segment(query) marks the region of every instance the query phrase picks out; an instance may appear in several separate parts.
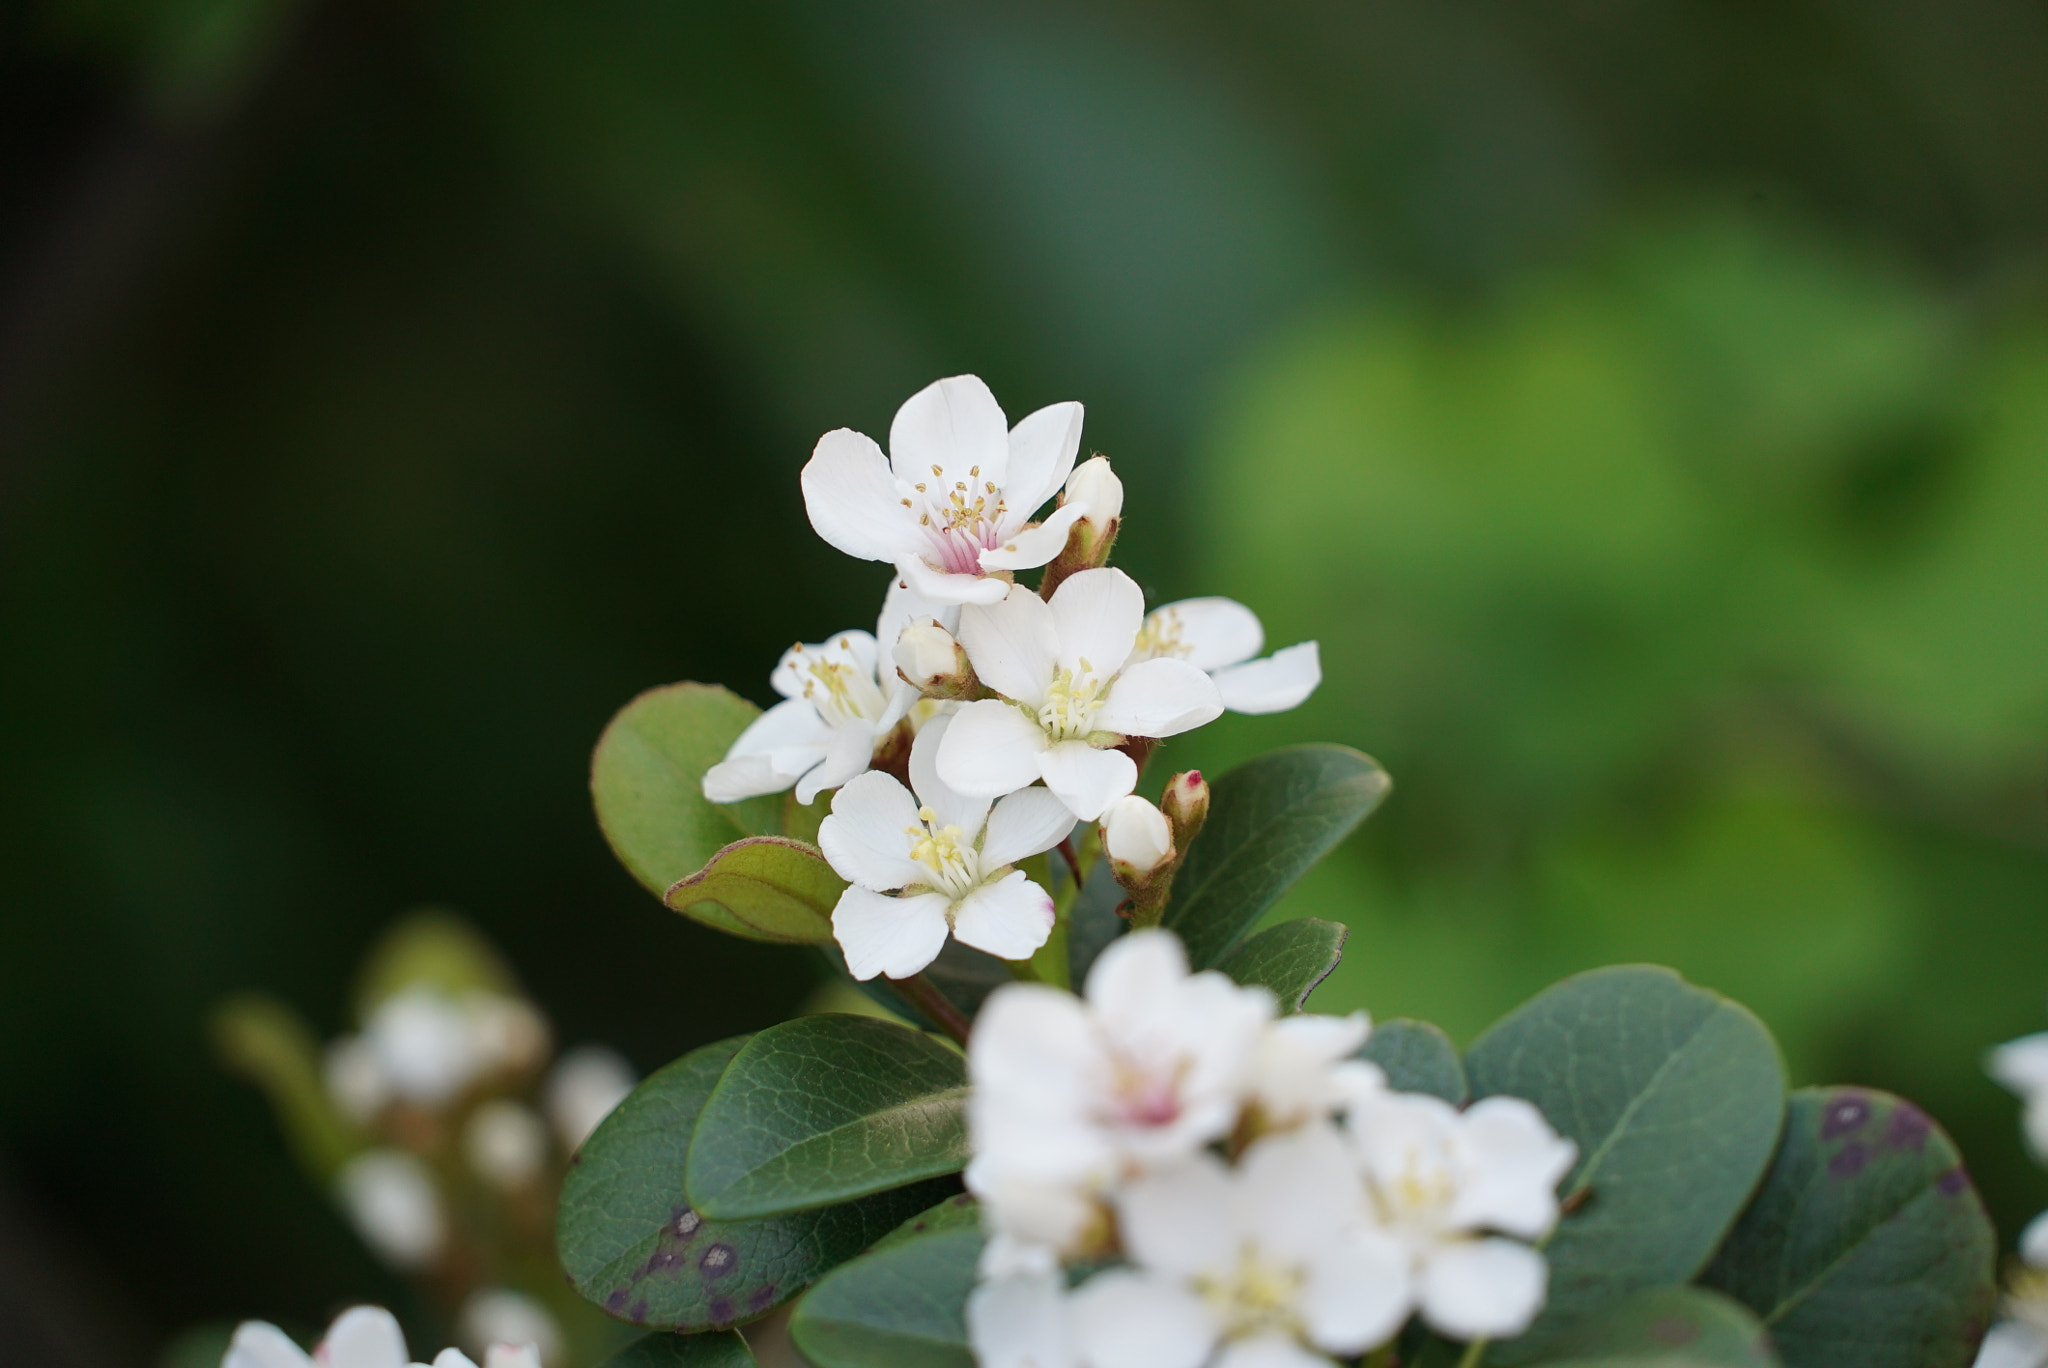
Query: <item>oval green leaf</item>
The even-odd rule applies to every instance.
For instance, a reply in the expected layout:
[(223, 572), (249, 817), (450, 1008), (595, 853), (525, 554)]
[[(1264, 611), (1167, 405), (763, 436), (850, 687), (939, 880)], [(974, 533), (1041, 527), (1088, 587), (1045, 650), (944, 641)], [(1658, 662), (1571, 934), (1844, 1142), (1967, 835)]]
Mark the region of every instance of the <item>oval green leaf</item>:
[(1546, 1245), (1551, 1274), (1549, 1303), (1527, 1335), (1494, 1349), (1493, 1362), (1521, 1363), (1547, 1351), (1561, 1329), (1643, 1288), (1687, 1282), (1704, 1266), (1742, 1209), (1769, 1162), (1784, 1118), (1784, 1065), (1766, 1028), (1744, 1008), (1656, 966), (1619, 966), (1576, 975), (1548, 989), (1489, 1029), (1467, 1054), (1466, 1067), (1474, 1097), (1503, 1094), (1525, 1097), (1578, 1146), (1579, 1159), (1562, 1186), (1567, 1214)]
[(592, 757), (590, 785), (598, 822), (615, 854), (635, 878), (658, 897), (708, 861), (716, 851), (739, 837), (781, 831), (782, 795), (770, 795), (734, 804), (712, 804), (702, 795), (702, 777), (760, 711), (753, 704), (719, 687), (686, 682), (652, 689), (635, 698), (616, 714), (600, 737)]
[(668, 906), (706, 924), (754, 939), (783, 944), (818, 944), (832, 940), (831, 913), (848, 882), (838, 876), (818, 848), (783, 836), (766, 835), (743, 838), (718, 850), (702, 868), (673, 884), (663, 897)]
[(1462, 1062), (1448, 1037), (1434, 1024), (1411, 1019), (1399, 1018), (1376, 1024), (1358, 1056), (1377, 1064), (1385, 1072), (1390, 1086), (1396, 1090), (1431, 1094), (1462, 1108), (1469, 1098), (1469, 1087)]
[(1209, 816), (1175, 879), (1163, 924), (1181, 936), (1195, 968), (1214, 967), (1308, 868), (1353, 830), (1385, 796), (1391, 781), (1374, 760), (1348, 747), (1319, 744), (1283, 749), (1242, 764), (1214, 782)]
[(738, 1051), (702, 1108), (689, 1156), (685, 1187), (695, 1209), (720, 1219), (752, 1219), (824, 1206), (960, 1170), (967, 1163), (965, 1059), (958, 1051), (915, 1029), (870, 1017), (826, 1013), (787, 1021), (758, 1034)]
[(1587, 1319), (1558, 1341), (1559, 1357), (1544, 1360), (1544, 1368), (1779, 1368), (1766, 1331), (1748, 1310), (1725, 1296), (1691, 1287), (1646, 1289)]
[(1309, 994), (1335, 969), (1349, 930), (1341, 924), (1312, 917), (1282, 923), (1250, 938), (1227, 955), (1217, 967), (1238, 984), (1263, 986), (1273, 992), (1283, 1013), (1290, 1014), (1301, 1011)]
[(1957, 1368), (1970, 1363), (1995, 1301), (1995, 1234), (1953, 1142), (1913, 1104), (1879, 1091), (1838, 1087), (1794, 1092), (1779, 1150), (1764, 1182), (1703, 1279), (1752, 1307), (1770, 1330), (1788, 1368), (1854, 1363), (1860, 1368)]
[(742, 1337), (735, 1330), (694, 1334), (656, 1333), (637, 1339), (602, 1361), (598, 1368), (756, 1368), (756, 1359)]
[(847, 1263), (819, 1282), (798, 1306), (791, 1320), (791, 1335), (798, 1349), (818, 1368), (974, 1368), (976, 1361), (968, 1343), (964, 1313), (984, 1239), (978, 1226), (953, 1214), (932, 1221), (927, 1232), (886, 1240), (871, 1253)]
[(654, 1329), (694, 1332), (730, 1328), (787, 1301), (824, 1273), (947, 1194), (944, 1184), (924, 1184), (794, 1216), (745, 1223), (708, 1220), (692, 1209), (683, 1192), (690, 1135), (718, 1078), (748, 1038), (738, 1037), (695, 1050), (649, 1077), (600, 1126), (579, 1151), (564, 1181), (557, 1224), (557, 1247), (562, 1266), (579, 1293), (619, 1319)]

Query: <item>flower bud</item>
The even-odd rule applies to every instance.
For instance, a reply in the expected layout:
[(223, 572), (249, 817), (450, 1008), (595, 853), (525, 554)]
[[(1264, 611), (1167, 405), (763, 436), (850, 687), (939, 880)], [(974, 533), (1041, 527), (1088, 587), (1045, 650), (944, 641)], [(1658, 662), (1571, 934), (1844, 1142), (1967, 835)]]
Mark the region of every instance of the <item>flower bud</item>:
[(969, 698), (977, 691), (977, 679), (964, 647), (933, 618), (911, 621), (899, 635), (891, 654), (899, 676), (928, 697), (947, 699)]
[(614, 1051), (598, 1046), (581, 1046), (566, 1053), (555, 1065), (545, 1088), (545, 1105), (565, 1151), (573, 1153), (621, 1101), (632, 1091), (637, 1081), (629, 1063)]
[(515, 1190), (535, 1182), (547, 1163), (549, 1151), (548, 1134), (540, 1116), (522, 1104), (501, 1098), (484, 1102), (471, 1114), (463, 1133), (464, 1152), (474, 1172), (500, 1189)]
[(1098, 535), (1111, 534), (1119, 521), (1123, 499), (1123, 486), (1120, 478), (1115, 475), (1107, 458), (1097, 455), (1075, 468), (1066, 483), (1062, 503), (1084, 502), (1088, 509), (1081, 520), (1095, 528)]
[(1116, 801), (1105, 811), (1101, 824), (1102, 843), (1120, 883), (1132, 888), (1169, 861), (1174, 852), (1173, 833), (1166, 818), (1159, 809), (1141, 797), (1130, 795)]
[(424, 1162), (410, 1152), (389, 1148), (375, 1148), (358, 1153), (345, 1164), (336, 1179), (340, 1202), (366, 1244), (390, 1265), (401, 1270), (421, 1269), (438, 1257), (446, 1237), (446, 1224), (435, 1183)]
[(1192, 770), (1173, 775), (1162, 794), (1161, 809), (1172, 828), (1175, 844), (1185, 852), (1206, 822), (1210, 803), (1210, 791), (1200, 771)]

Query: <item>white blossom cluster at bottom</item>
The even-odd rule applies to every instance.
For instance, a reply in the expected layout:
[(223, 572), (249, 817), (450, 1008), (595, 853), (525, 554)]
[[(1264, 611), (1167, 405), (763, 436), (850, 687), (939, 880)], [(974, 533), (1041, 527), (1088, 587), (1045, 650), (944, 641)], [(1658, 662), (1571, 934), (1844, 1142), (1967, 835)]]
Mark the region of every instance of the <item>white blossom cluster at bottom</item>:
[(1096, 962), (1081, 997), (1039, 984), (1005, 985), (984, 1006), (969, 1047), (973, 1157), (966, 1176), (990, 1236), (967, 1312), (971, 1343), (984, 1368), (1306, 1368), (1384, 1345), (1415, 1315), (1451, 1339), (1504, 1338), (1524, 1331), (1545, 1301), (1548, 1266), (1533, 1247), (1558, 1220), (1557, 1185), (1577, 1155), (1530, 1103), (1492, 1096), (1461, 1110), (1434, 1096), (1392, 1090), (1378, 1067), (1358, 1057), (1370, 1029), (1366, 1017), (1279, 1016), (1272, 994), (1211, 971), (1190, 974), (1180, 942), (1166, 931), (1137, 931), (1113, 943)]
[[(221, 1368), (362, 1368), (478, 1368), (472, 1359), (455, 1348), (444, 1349), (426, 1366), (412, 1360), (402, 1331), (394, 1317), (380, 1306), (356, 1306), (338, 1316), (310, 1356), (274, 1325), (256, 1320), (238, 1326)], [(483, 1368), (540, 1368), (541, 1359), (535, 1346), (499, 1344), (488, 1349)]]

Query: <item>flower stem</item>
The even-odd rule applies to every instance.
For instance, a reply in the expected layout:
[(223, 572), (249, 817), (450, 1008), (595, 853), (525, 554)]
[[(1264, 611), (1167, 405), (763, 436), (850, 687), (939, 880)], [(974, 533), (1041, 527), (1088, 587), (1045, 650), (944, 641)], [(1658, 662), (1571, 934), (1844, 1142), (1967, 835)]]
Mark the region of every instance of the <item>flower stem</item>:
[(924, 973), (920, 972), (907, 978), (889, 980), (895, 988), (930, 1019), (963, 1046), (967, 1043), (971, 1029), (971, 1022), (931, 981)]
[(1471, 1341), (1458, 1361), (1457, 1368), (1478, 1368), (1482, 1356), (1490, 1341), (1483, 1337)]

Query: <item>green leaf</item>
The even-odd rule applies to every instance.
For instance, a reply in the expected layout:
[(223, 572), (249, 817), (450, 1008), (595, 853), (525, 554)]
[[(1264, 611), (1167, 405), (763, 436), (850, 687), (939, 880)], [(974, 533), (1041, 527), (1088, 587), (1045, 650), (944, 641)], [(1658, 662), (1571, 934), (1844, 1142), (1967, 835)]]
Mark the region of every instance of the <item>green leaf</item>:
[(980, 1229), (980, 1210), (977, 1200), (969, 1194), (961, 1193), (947, 1199), (911, 1218), (877, 1242), (873, 1249), (879, 1252), (923, 1235), (963, 1229)]
[(736, 1055), (702, 1108), (689, 1156), (685, 1189), (697, 1210), (720, 1219), (751, 1219), (825, 1206), (960, 1170), (967, 1161), (965, 1060), (958, 1051), (921, 1032), (878, 1018), (824, 1013), (786, 1021), (753, 1037)]
[(323, 1075), (321, 1048), (301, 1018), (284, 1004), (262, 993), (245, 993), (227, 999), (215, 1009), (209, 1026), (220, 1058), (229, 1069), (256, 1084), (265, 1093), (300, 1164), (323, 1182), (331, 1179), (348, 1159), (370, 1141), (336, 1106)]
[(1495, 1348), (1492, 1362), (1522, 1362), (1548, 1350), (1560, 1329), (1642, 1288), (1687, 1282), (1704, 1266), (1754, 1189), (1775, 1147), (1784, 1114), (1784, 1068), (1768, 1031), (1746, 1009), (1656, 966), (1619, 966), (1573, 976), (1547, 990), (1489, 1029), (1467, 1054), (1466, 1066), (1475, 1098), (1502, 1093), (1527, 1098), (1579, 1149), (1579, 1159), (1563, 1185), (1567, 1212), (1546, 1249), (1551, 1271), (1549, 1304), (1526, 1336)]
[[(1544, 1359), (1544, 1368), (1778, 1368), (1765, 1330), (1744, 1307), (1719, 1294), (1686, 1286), (1646, 1289), (1586, 1319), (1558, 1341), (1560, 1357)], [(1859, 1362), (1850, 1357), (1837, 1363)]]
[(1194, 968), (1213, 967), (1310, 866), (1346, 836), (1384, 798), (1390, 782), (1377, 763), (1357, 751), (1337, 745), (1307, 745), (1273, 752), (1230, 770), (1213, 784), (1210, 814), (1176, 877), (1163, 924), (1181, 935)]
[(653, 1333), (634, 1341), (604, 1360), (598, 1368), (755, 1368), (757, 1360), (739, 1333), (730, 1330), (695, 1334)]
[(984, 1237), (976, 1225), (935, 1222), (931, 1231), (902, 1239), (892, 1238), (825, 1277), (799, 1305), (791, 1320), (791, 1335), (798, 1349), (819, 1368), (974, 1368), (976, 1360), (968, 1344), (964, 1315)]
[(754, 705), (722, 688), (687, 682), (651, 689), (625, 705), (606, 727), (593, 752), (590, 785), (599, 824), (617, 857), (636, 878), (658, 897), (705, 863), (722, 847), (742, 836), (779, 832), (782, 795), (770, 795), (734, 804), (712, 804), (702, 795), (702, 777), (760, 711)]
[(1379, 1065), (1386, 1074), (1390, 1085), (1397, 1090), (1432, 1094), (1460, 1107), (1469, 1099), (1469, 1088), (1463, 1064), (1446, 1034), (1432, 1024), (1411, 1019), (1395, 1019), (1376, 1024), (1358, 1056)]
[(619, 1319), (654, 1329), (694, 1331), (730, 1328), (788, 1300), (820, 1276), (948, 1193), (945, 1183), (921, 1184), (842, 1205), (762, 1221), (728, 1222), (704, 1219), (684, 1199), (684, 1180), (691, 1134), (716, 1081), (749, 1038), (736, 1037), (692, 1052), (649, 1077), (608, 1117), (579, 1151), (564, 1181), (557, 1226), (557, 1248), (563, 1268), (579, 1293)]
[(1768, 1326), (1788, 1368), (1817, 1368), (1852, 1363), (1859, 1368), (1957, 1368), (1970, 1362), (1994, 1302), (1995, 1235), (1954, 1144), (1940, 1128), (1911, 1103), (1882, 1092), (1841, 1087), (1799, 1090), (1791, 1098), (1781, 1147), (1760, 1189), (1703, 1279), (1752, 1307)]
[(1301, 1011), (1307, 997), (1337, 966), (1349, 929), (1338, 923), (1308, 917), (1281, 923), (1245, 941), (1223, 959), (1218, 968), (1238, 984), (1265, 986), (1274, 993), (1284, 1014)]
[(702, 868), (668, 888), (663, 901), (670, 907), (714, 927), (753, 939), (785, 944), (817, 944), (832, 940), (831, 913), (846, 885), (816, 847), (778, 835), (747, 837), (719, 849)]

